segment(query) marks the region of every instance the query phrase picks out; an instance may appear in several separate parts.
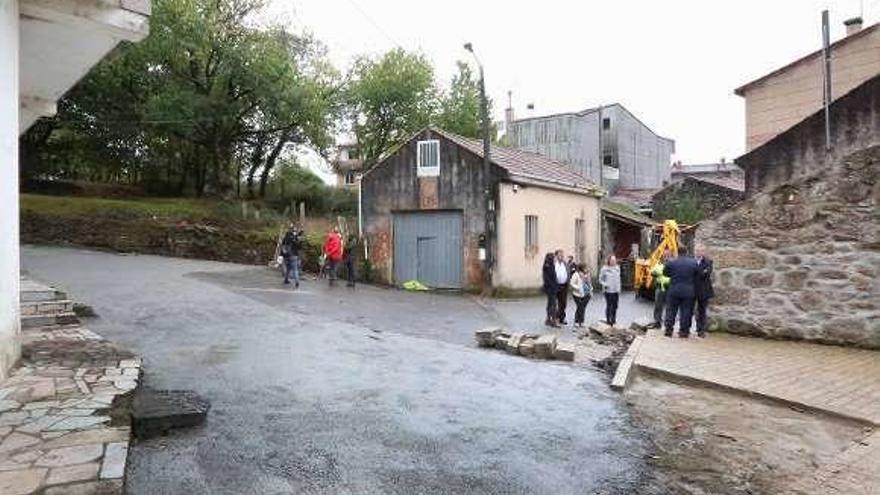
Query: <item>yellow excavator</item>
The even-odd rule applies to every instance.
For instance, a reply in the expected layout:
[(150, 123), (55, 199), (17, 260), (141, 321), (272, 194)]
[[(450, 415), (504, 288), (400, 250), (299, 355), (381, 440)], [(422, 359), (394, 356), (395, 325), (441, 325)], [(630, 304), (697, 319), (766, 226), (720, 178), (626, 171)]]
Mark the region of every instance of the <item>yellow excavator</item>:
[(637, 296), (644, 294), (649, 295), (653, 298), (650, 289), (652, 288), (653, 278), (650, 272), (652, 267), (661, 259), (665, 251), (669, 250), (673, 256), (677, 256), (681, 234), (681, 230), (676, 221), (670, 219), (663, 222), (660, 240), (648, 259), (639, 258), (635, 261), (634, 274), (634, 283), (633, 290)]

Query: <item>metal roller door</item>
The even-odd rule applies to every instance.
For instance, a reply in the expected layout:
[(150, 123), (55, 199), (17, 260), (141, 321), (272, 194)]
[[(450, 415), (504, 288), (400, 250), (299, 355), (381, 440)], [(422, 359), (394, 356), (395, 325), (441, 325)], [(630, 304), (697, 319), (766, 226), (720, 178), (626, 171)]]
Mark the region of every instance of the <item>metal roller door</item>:
[(393, 230), (394, 242), (393, 262), (395, 283), (399, 285), (410, 280), (417, 280), (431, 288), (462, 288), (463, 269), (462, 213), (454, 211), (441, 212), (417, 212), (395, 213)]

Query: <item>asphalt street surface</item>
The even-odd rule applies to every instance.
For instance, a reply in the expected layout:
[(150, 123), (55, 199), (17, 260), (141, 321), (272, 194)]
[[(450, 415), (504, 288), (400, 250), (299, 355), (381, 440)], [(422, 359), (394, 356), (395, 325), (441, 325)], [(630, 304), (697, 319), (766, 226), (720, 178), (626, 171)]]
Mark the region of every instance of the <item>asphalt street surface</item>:
[(297, 291), (282, 286), (276, 272), (261, 267), (148, 256), (130, 256), (73, 249), (23, 246), (22, 267), (32, 276), (67, 290), (71, 298), (93, 306), (100, 317), (83, 322), (91, 329), (145, 357), (145, 385), (156, 388), (196, 390), (213, 403), (206, 425), (132, 445), (126, 484), (130, 495), (189, 494), (387, 493), (602, 494), (645, 493), (650, 473), (644, 462), (648, 443), (630, 423), (624, 407), (598, 371), (565, 363), (541, 362), (476, 348), (472, 341), (473, 331), (527, 306), (541, 308), (540, 301), (482, 305), (463, 295), (415, 293), (365, 286), (327, 288), (326, 282), (308, 281)]

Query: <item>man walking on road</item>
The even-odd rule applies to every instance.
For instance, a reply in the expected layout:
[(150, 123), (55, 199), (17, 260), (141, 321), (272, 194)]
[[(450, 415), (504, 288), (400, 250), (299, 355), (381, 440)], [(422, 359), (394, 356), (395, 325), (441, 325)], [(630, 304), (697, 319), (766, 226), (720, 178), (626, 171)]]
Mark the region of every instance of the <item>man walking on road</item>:
[(707, 329), (707, 309), (710, 299), (714, 297), (714, 291), (712, 283), (713, 261), (705, 256), (705, 247), (702, 243), (698, 243), (695, 247), (695, 253), (698, 270), (695, 283), (696, 315), (696, 328), (698, 337), (705, 337)]
[(338, 227), (334, 227), (328, 235), (323, 246), (323, 251), (326, 256), (328, 265), (328, 271), (329, 285), (335, 285), (335, 281), (337, 276), (339, 262), (342, 260), (343, 252), (342, 238)]
[(297, 289), (300, 285), (299, 266), (300, 253), (302, 248), (302, 232), (297, 231), (292, 223), (290, 227), (282, 241), (281, 248), (281, 254), (285, 265), (284, 276), (284, 285), (290, 285), (291, 275)]
[(671, 257), (671, 252), (666, 250), (659, 261), (652, 267), (650, 273), (652, 276), (655, 288), (654, 311), (653, 315), (655, 328), (662, 328), (663, 324), (663, 316), (666, 300), (667, 291), (670, 280), (664, 273), (665, 264)]
[(665, 336), (672, 337), (676, 318), (680, 310), (679, 329), (679, 337), (688, 339), (692, 322), (695, 293), (695, 285), (698, 269), (696, 260), (686, 254), (685, 247), (680, 247), (679, 256), (666, 263), (663, 274), (670, 278), (670, 286), (666, 295), (666, 309)]

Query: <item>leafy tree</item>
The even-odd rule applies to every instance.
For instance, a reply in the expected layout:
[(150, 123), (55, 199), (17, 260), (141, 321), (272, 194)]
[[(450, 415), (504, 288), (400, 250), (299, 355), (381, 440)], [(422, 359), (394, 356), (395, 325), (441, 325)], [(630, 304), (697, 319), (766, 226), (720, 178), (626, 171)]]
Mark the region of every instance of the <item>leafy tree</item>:
[[(440, 106), (440, 113), (437, 119), (439, 126), (444, 129), (467, 137), (478, 138), (482, 137), (481, 126), (481, 101), (479, 85), (479, 81), (467, 63), (460, 61), (457, 62), (458, 72), (451, 81), (450, 88), (442, 99)], [(488, 101), (488, 106), (491, 114), (492, 101)]]
[(263, 0), (154, 0), (150, 37), (137, 44), (125, 44), (100, 64), (62, 101), (56, 130), (49, 138), (34, 140), (45, 143), (43, 156), (54, 161), (64, 177), (82, 178), (76, 163), (101, 172), (86, 178), (156, 185), (165, 191), (225, 194), (239, 186), (242, 172), (246, 172), (249, 194), (254, 195), (254, 179), (259, 180), (261, 196), (277, 159), (292, 148), (303, 145), (323, 151), (329, 144), (334, 113), (338, 108), (338, 75), (326, 61), (325, 49), (312, 37), (294, 35), (277, 27), (261, 28), (254, 25), (254, 17), (263, 6)]
[(349, 87), (348, 98), (350, 116), (365, 167), (375, 164), (386, 151), (405, 140), (409, 135), (431, 122), (438, 106), (438, 92), (435, 85), (433, 67), (424, 55), (407, 52), (402, 49), (394, 49), (375, 59), (363, 59), (357, 62), (354, 68), (354, 80)]

